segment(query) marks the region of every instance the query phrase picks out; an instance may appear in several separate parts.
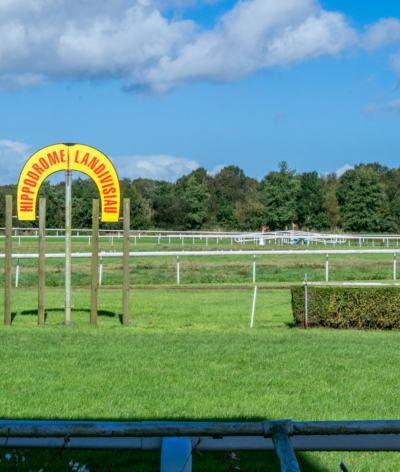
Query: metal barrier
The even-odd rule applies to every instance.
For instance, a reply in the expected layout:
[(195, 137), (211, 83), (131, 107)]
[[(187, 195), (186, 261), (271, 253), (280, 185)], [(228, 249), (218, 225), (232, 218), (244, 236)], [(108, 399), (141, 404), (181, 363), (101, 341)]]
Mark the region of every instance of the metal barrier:
[[(216, 239), (217, 244), (224, 239), (231, 240), (231, 245), (235, 242), (241, 244), (252, 242), (256, 244), (264, 245), (273, 242), (278, 245), (304, 243), (308, 246), (314, 244), (334, 244), (332, 245), (348, 243), (350, 245), (351, 241), (358, 242), (360, 248), (366, 241), (370, 240), (373, 247), (375, 241), (381, 241), (389, 247), (389, 241), (396, 241), (397, 247), (400, 235), (348, 234), (321, 233), (300, 231), (250, 232), (225, 232), (199, 231), (177, 231), (143, 230), (130, 230), (130, 235), (135, 238), (156, 238), (159, 245), (161, 242), (161, 238), (168, 239), (169, 244), (171, 239), (181, 239), (183, 244), (186, 236), (187, 239), (192, 238), (194, 244), (195, 239), (201, 240), (205, 239), (208, 246), (208, 239)], [(26, 238), (38, 236), (38, 228), (22, 228), (13, 227), (14, 237), (19, 236)], [(92, 234), (92, 229), (81, 228), (71, 230), (71, 236), (74, 232), (76, 237), (87, 237)], [(123, 229), (104, 229), (98, 231), (112, 236), (122, 237)], [(54, 233), (54, 237), (65, 237), (61, 234), (66, 230), (58, 228), (46, 228), (46, 232)], [(21, 235), (16, 234), (21, 231), (36, 232), (35, 236)], [(2, 226), (0, 231), (6, 230)]]
[(198, 438), (205, 438), (195, 449), (202, 450), (225, 450), (229, 447), (239, 450), (268, 450), (275, 449), (283, 472), (296, 472), (300, 471), (294, 450), (311, 451), (348, 450), (400, 451), (400, 420), (374, 421), (291, 422), (291, 420), (235, 423), (205, 422), (121, 422), (25, 421), (1, 420), (0, 425), (0, 440), (7, 443), (2, 447), (29, 447), (36, 448), (61, 447), (62, 440), (46, 440), (42, 438), (71, 438), (70, 447), (86, 448), (117, 449), (159, 450), (163, 447), (162, 438), (191, 438), (192, 445), (198, 444)]
[[(356, 249), (339, 250), (334, 249), (330, 250), (281, 250), (277, 251), (273, 250), (261, 250), (257, 251), (257, 255), (315, 255), (326, 254), (325, 265), (326, 263), (325, 278), (327, 284), (329, 277), (329, 254), (393, 254), (393, 279), (396, 280), (396, 253), (389, 249)], [(180, 284), (179, 267), (179, 256), (208, 256), (253, 255), (253, 273), (252, 281), (256, 284), (256, 257), (253, 251), (234, 250), (226, 251), (183, 251), (151, 251), (141, 252), (137, 251), (129, 253), (129, 257), (175, 256), (177, 257), (177, 284)], [(19, 264), (19, 259), (38, 259), (40, 254), (34, 253), (20, 254), (16, 253), (11, 255), (11, 259), (17, 259), (16, 286), (18, 286)], [(108, 258), (119, 258), (123, 257), (123, 253), (114, 251), (109, 252), (101, 251), (99, 283), (101, 286), (102, 268), (103, 257)], [(92, 258), (92, 252), (78, 253), (71, 253), (71, 258)], [(65, 258), (65, 253), (47, 253), (44, 258)], [(5, 254), (0, 254), (0, 259), (5, 259)], [(311, 282), (314, 284), (324, 284), (324, 282)]]

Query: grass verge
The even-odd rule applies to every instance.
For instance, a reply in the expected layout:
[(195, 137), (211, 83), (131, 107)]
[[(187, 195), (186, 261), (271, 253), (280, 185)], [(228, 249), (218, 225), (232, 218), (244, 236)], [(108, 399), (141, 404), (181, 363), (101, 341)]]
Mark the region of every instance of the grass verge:
[[(131, 326), (121, 326), (122, 295), (115, 291), (102, 291), (99, 295), (99, 326), (89, 326), (89, 290), (73, 291), (73, 327), (63, 326), (63, 291), (53, 290), (46, 292), (46, 327), (37, 327), (37, 293), (30, 290), (13, 291), (13, 323), (11, 327), (0, 326), (0, 365), (1, 377), (0, 417), (16, 419), (137, 420), (257, 420), (290, 418), (294, 420), (348, 420), (393, 419), (398, 417), (400, 377), (398, 366), (400, 333), (293, 329), (289, 290), (267, 290), (258, 292), (254, 329), (249, 329), (252, 300), (252, 291), (136, 290), (131, 292)], [(303, 470), (336, 471), (342, 457), (350, 470), (399, 470), (399, 455), (391, 453), (309, 453), (299, 455)], [(158, 470), (160, 456), (127, 452), (68, 451), (66, 458), (90, 463), (93, 470), (123, 470), (141, 462), (134, 470)], [(274, 453), (238, 453), (241, 470), (277, 470)], [(213, 471), (222, 455), (215, 453), (196, 458), (194, 471)], [(40, 468), (48, 455), (55, 452), (34, 452)], [(0, 470), (7, 470), (7, 463), (2, 459)]]

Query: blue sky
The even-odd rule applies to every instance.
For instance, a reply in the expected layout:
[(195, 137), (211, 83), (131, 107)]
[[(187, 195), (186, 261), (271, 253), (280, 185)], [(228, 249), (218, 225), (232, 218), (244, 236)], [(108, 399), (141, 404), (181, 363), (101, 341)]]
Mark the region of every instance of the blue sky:
[(333, 172), (361, 162), (378, 161), (391, 167), (399, 167), (400, 76), (400, 1), (321, 0), (245, 0), (241, 2), (189, 0), (78, 0), (0, 0), (0, 184), (15, 183), (25, 160), (38, 149), (57, 142), (79, 142), (96, 147), (113, 159), (120, 177), (145, 177), (173, 180), (201, 165), (211, 173), (228, 164), (239, 165), (248, 175), (261, 179), (283, 159), (299, 172), (316, 170), (320, 173)]

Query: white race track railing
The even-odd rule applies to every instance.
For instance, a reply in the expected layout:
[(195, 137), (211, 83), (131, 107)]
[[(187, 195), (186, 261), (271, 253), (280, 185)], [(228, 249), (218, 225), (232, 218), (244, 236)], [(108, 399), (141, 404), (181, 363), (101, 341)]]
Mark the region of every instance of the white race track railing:
[[(332, 249), (330, 250), (267, 250), (258, 250), (256, 254), (267, 256), (300, 255), (320, 255), (322, 254), (326, 256), (326, 283), (329, 279), (329, 254), (393, 254), (393, 279), (396, 280), (397, 269), (396, 268), (396, 254), (399, 250), (394, 252), (393, 249), (352, 249), (340, 250)], [(183, 251), (151, 251), (141, 252), (137, 251), (129, 253), (129, 257), (137, 258), (148, 257), (164, 257), (177, 256), (177, 283), (180, 284), (179, 267), (179, 256), (234, 256), (253, 256), (253, 283), (256, 283), (256, 255), (254, 251), (231, 250), (229, 251)], [(39, 255), (36, 253), (15, 253), (11, 255), (11, 259), (17, 259), (16, 286), (18, 286), (18, 277), (20, 268), (19, 263), (19, 259), (38, 259)], [(102, 258), (122, 258), (124, 253), (115, 251), (105, 252), (99, 252), (100, 260), (99, 285), (101, 285), (102, 275)], [(71, 258), (92, 258), (92, 252), (78, 253), (71, 253)], [(65, 258), (65, 253), (47, 253), (44, 258), (61, 259)], [(0, 254), (0, 260), (5, 258), (5, 254)]]
[[(400, 253), (400, 247), (398, 250), (390, 249), (360, 249), (337, 250), (333, 249), (317, 250), (259, 250), (255, 253), (254, 251), (230, 250), (231, 251), (184, 251), (136, 251), (128, 253), (130, 257), (147, 257), (170, 256), (226, 256), (239, 255), (243, 256), (265, 255), (275, 256), (286, 255), (310, 255), (343, 254), (389, 254)], [(33, 259), (38, 258), (38, 254), (34, 253), (19, 254), (14, 253), (11, 258), (18, 259)], [(99, 252), (102, 257), (118, 258), (123, 257), (123, 252)], [(79, 253), (72, 253), (73, 258), (91, 258), (92, 252)], [(45, 258), (65, 258), (65, 253), (46, 253)], [(4, 259), (5, 254), (0, 254), (0, 259)]]
[[(122, 449), (159, 450), (163, 448), (162, 438), (187, 438), (194, 447), (200, 437), (205, 439), (195, 448), (199, 450), (225, 450), (229, 447), (235, 450), (276, 450), (283, 472), (300, 472), (294, 450), (311, 451), (330, 451), (334, 450), (347, 451), (400, 451), (400, 420), (374, 421), (291, 422), (291, 420), (235, 423), (203, 422), (84, 422), (65, 421), (22, 421), (2, 420), (0, 424), (0, 441), (7, 448), (28, 447), (36, 448), (61, 447), (63, 442), (60, 438), (71, 437), (70, 447), (97, 449)], [(182, 457), (183, 464), (188, 457)]]
[[(195, 231), (176, 231), (154, 230), (130, 230), (131, 237), (143, 238), (173, 238), (216, 239), (220, 240), (225, 239), (235, 239), (237, 243), (252, 242), (256, 242), (263, 245), (267, 242), (271, 243), (272, 241), (279, 244), (294, 244), (295, 241), (301, 240), (304, 242), (313, 244), (318, 243), (343, 244), (352, 240), (359, 241), (360, 247), (365, 240), (388, 242), (400, 239), (400, 235), (393, 234), (389, 235), (381, 234), (347, 234), (321, 233), (298, 231), (255, 232), (233, 232), (203, 231), (199, 230)], [(84, 228), (70, 230), (77, 236), (88, 236), (92, 234), (92, 229)], [(62, 234), (65, 230), (61, 228), (46, 228), (46, 233), (53, 233), (53, 237), (63, 237)], [(98, 232), (117, 236), (122, 235), (123, 229), (103, 229)], [(16, 237), (18, 232), (24, 231), (37, 233), (38, 228), (33, 228), (13, 227), (12, 229)], [(18, 234), (18, 236), (27, 237), (31, 236)], [(5, 231), (5, 228), (0, 227), (0, 231)]]

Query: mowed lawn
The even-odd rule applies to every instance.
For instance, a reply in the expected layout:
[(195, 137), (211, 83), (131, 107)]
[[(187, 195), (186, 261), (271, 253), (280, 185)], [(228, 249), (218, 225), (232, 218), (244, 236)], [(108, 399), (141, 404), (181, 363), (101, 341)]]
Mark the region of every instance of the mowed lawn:
[[(0, 419), (111, 420), (204, 420), (237, 421), (278, 419), (307, 420), (350, 420), (395, 419), (399, 418), (400, 362), (400, 332), (339, 331), (319, 329), (305, 331), (293, 327), (289, 290), (258, 290), (254, 328), (249, 328), (253, 295), (253, 290), (130, 290), (130, 327), (121, 326), (122, 295), (120, 290), (100, 290), (99, 295), (99, 325), (95, 327), (89, 326), (90, 290), (73, 290), (73, 326), (63, 326), (63, 291), (56, 289), (46, 291), (46, 327), (37, 326), (37, 290), (20, 290), (12, 291), (13, 326), (0, 326)], [(308, 453), (299, 455), (303, 470), (336, 471), (341, 458), (351, 470), (400, 470), (400, 457), (394, 453)], [(110, 470), (114, 462), (116, 470), (157, 470), (160, 455), (148, 453), (68, 451), (66, 458), (92, 462), (94, 470)], [(277, 463), (273, 453), (238, 452), (240, 470), (277, 471)], [(214, 453), (195, 458), (194, 471), (214, 471), (224, 454)], [(41, 468), (54, 452), (32, 452), (26, 469)], [(8, 470), (6, 460), (1, 460), (0, 470)], [(5, 306), (1, 290), (0, 307)], [(21, 462), (18, 469), (25, 470)]]

